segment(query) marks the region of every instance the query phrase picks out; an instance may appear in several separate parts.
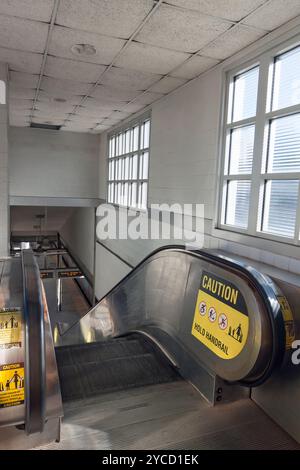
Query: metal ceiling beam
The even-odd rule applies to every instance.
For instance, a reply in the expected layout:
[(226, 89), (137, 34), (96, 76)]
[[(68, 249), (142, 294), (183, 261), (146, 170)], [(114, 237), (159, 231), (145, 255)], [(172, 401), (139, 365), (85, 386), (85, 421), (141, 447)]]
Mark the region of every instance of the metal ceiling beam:
[(39, 96), (42, 79), (44, 75), (45, 68), (51, 39), (53, 30), (55, 24), (58, 8), (59, 8), (60, 0), (55, 0), (48, 31), (47, 39), (44, 53), (38, 82), (34, 100), (30, 115), (30, 124), (31, 124), (33, 117), (35, 109), (36, 104)]

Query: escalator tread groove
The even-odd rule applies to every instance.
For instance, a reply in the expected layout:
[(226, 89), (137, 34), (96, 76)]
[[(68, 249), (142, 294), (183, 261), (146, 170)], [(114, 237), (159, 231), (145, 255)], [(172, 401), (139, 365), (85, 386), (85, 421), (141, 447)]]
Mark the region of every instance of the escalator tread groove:
[(56, 348), (56, 353), (63, 400), (68, 401), (77, 400), (115, 391), (155, 384), (159, 384), (179, 380), (180, 378), (176, 370), (163, 355), (161, 351), (148, 339), (141, 335), (133, 335), (125, 338), (121, 338), (90, 344), (67, 346)]

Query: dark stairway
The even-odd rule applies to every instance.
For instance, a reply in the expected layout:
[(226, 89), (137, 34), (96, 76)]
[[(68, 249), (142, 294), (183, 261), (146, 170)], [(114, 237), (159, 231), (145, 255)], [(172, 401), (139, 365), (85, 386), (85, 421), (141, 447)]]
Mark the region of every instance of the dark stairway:
[(181, 379), (176, 370), (153, 343), (144, 336), (135, 334), (126, 337), (100, 342), (81, 345), (65, 346), (56, 348), (56, 353), (62, 396), (64, 402), (92, 397), (101, 394), (142, 386), (176, 381)]

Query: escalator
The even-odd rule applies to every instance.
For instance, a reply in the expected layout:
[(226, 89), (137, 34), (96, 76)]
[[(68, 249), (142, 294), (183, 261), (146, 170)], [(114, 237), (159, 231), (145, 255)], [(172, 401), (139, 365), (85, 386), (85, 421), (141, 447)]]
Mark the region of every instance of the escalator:
[[(43, 290), (36, 274), (37, 266), (30, 252), (23, 254), (23, 278), (27, 279), (24, 290), (25, 374), (28, 392), (18, 421), (7, 421), (1, 425), (18, 425), (11, 437), (11, 448), (24, 445), (24, 438), (16, 444), (14, 434), (25, 432), (28, 438), (27, 447), (41, 446), (61, 438), (61, 443), (44, 448), (71, 448), (79, 443), (73, 436), (81, 435), (83, 448), (129, 448), (133, 446), (181, 448), (205, 448), (212, 445), (216, 448), (256, 448), (298, 448), (297, 444), (267, 417), (250, 399), (254, 389), (258, 389), (279, 371), (287, 367), (291, 354), (291, 344), (297, 333), (297, 323), (291, 312), (295, 301), (291, 289), (287, 300), (285, 284), (274, 280), (250, 266), (219, 253), (204, 251), (194, 253), (176, 245), (155, 251), (143, 261), (77, 322), (67, 324), (63, 322), (55, 327), (53, 338), (49, 329), (50, 321)], [(255, 426), (263, 431), (247, 444), (247, 437), (236, 443), (236, 434)], [(227, 429), (235, 444), (218, 435), (220, 427)], [(136, 413), (130, 419), (130, 431), (125, 426), (124, 413)], [(189, 438), (181, 436), (180, 422), (183, 429), (189, 429), (192, 434)], [(62, 439), (59, 432), (62, 414), (62, 401), (65, 415), (62, 430)], [(103, 434), (105, 428), (112, 441), (105, 444)], [(216, 433), (214, 444), (207, 444), (210, 433)], [(161, 426), (170, 427), (169, 433), (161, 433)], [(115, 409), (119, 412), (107, 422), (106, 417), (111, 416)], [(145, 418), (151, 402), (151, 417)], [(158, 422), (152, 417), (160, 413)], [(173, 441), (167, 441), (173, 432)]]

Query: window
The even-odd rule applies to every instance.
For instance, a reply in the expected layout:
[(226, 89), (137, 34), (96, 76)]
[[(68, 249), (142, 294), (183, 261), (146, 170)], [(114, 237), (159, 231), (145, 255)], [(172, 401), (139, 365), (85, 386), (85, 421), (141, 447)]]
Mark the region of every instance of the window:
[(150, 118), (147, 117), (109, 136), (108, 169), (108, 193), (107, 202), (138, 209), (147, 209), (149, 156), (150, 138)]
[(273, 239), (286, 240), (299, 245), (300, 224), (300, 46), (294, 47), (280, 53), (273, 51), (264, 54), (246, 69), (228, 74), (226, 106), (226, 120), (224, 132), (219, 219), (219, 227)]
[(5, 105), (6, 103), (6, 85), (4, 81), (0, 80), (0, 103), (1, 105)]

